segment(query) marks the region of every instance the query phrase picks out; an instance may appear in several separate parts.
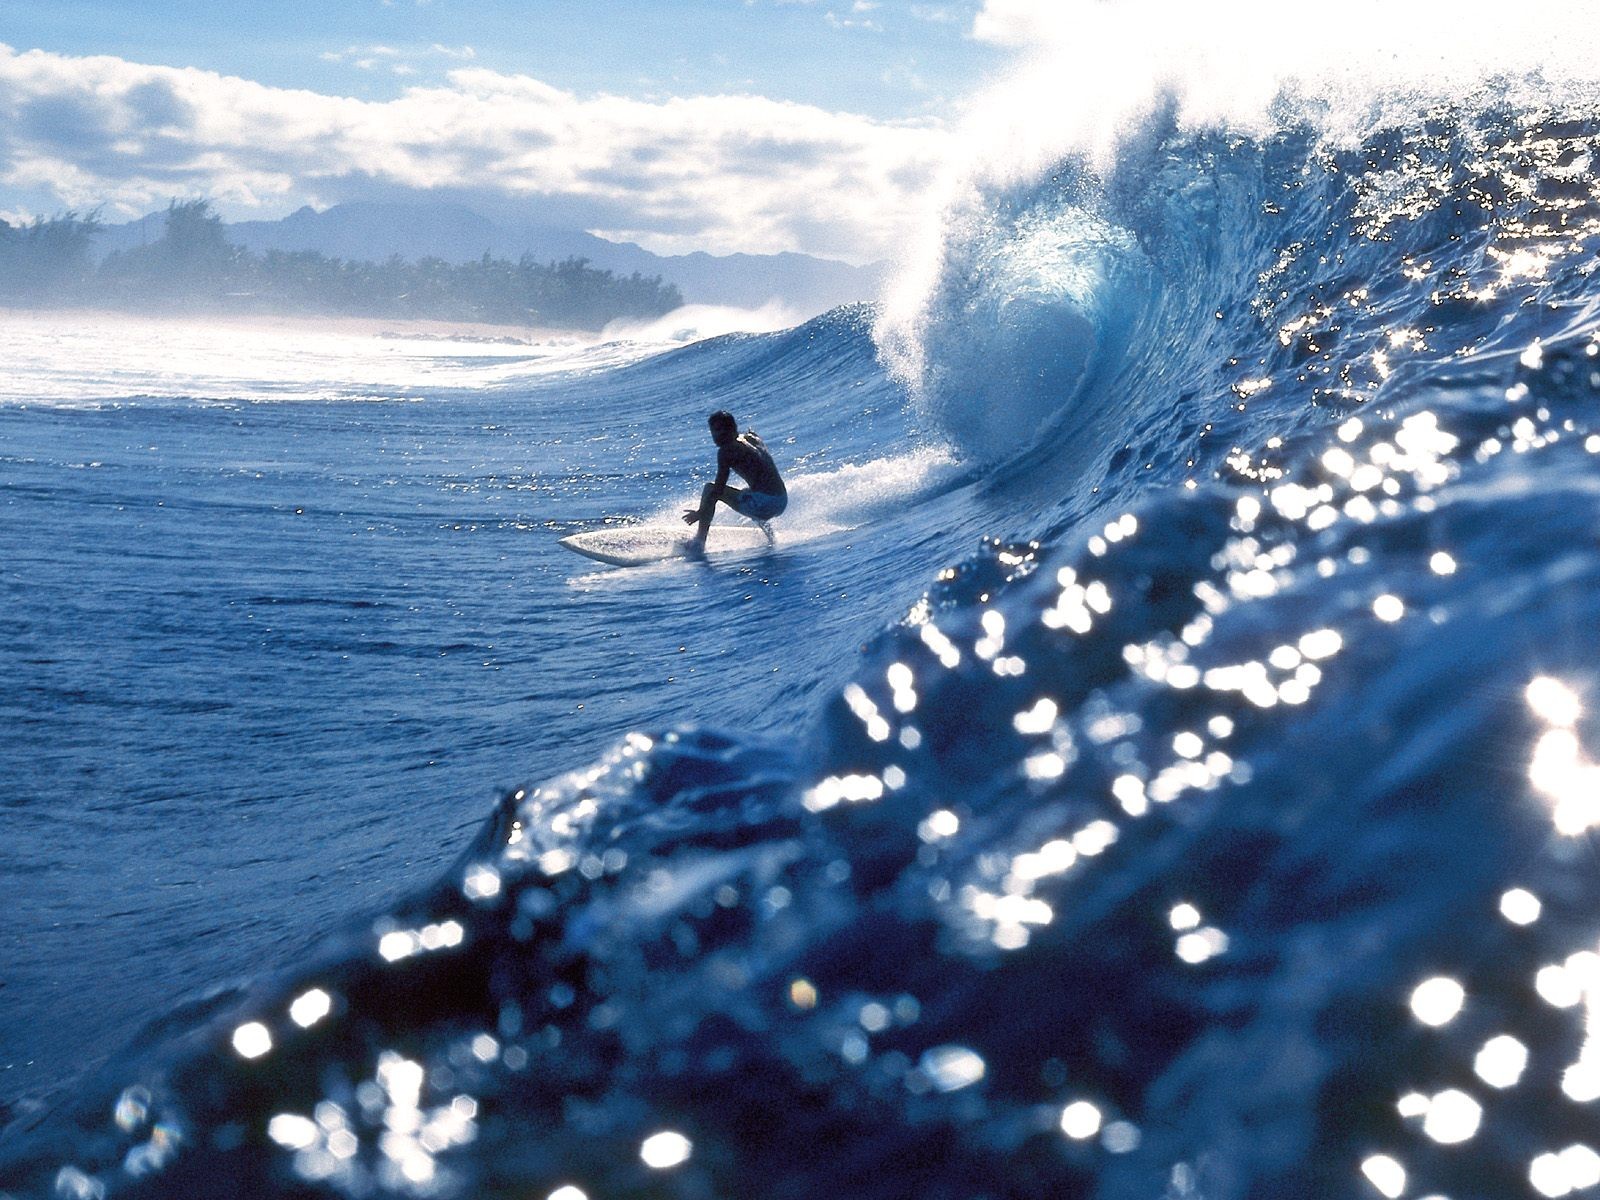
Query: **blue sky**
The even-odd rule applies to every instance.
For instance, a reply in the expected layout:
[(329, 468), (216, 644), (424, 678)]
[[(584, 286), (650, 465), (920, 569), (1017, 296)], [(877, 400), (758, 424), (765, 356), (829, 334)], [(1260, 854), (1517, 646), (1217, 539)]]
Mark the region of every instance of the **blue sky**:
[[(206, 0), (29, 0), (8, 5), (0, 21), (0, 40), (18, 49), (41, 48), (71, 55), (107, 54), (149, 64), (201, 67), (278, 86), (376, 99), (396, 95), (401, 86), (434, 76), (452, 63), (436, 47), (457, 51), (470, 47), (478, 64), (498, 71), (525, 74), (579, 92), (607, 91), (635, 97), (745, 92), (884, 118), (945, 111), (1000, 60), (995, 48), (970, 36), (977, 0), (664, 0), (545, 0), (532, 4), (498, 0), (332, 0), (268, 0), (237, 6)], [(395, 50), (394, 61), (363, 69), (355, 65), (373, 45)], [(392, 73), (396, 65), (416, 70), (416, 75)]]
[(1000, 68), (1013, 48), (984, 30), (1046, 0), (551, 0), (534, 4), (487, 0), (266, 0), (235, 6), (206, 0), (30, 0), (0, 9), (0, 219), (98, 207), (113, 222), (163, 208), (169, 199), (205, 196), (228, 218), (265, 217), (367, 197), (433, 196), (640, 243), (662, 252), (801, 251), (864, 262), (891, 253), (925, 203), (965, 100)]

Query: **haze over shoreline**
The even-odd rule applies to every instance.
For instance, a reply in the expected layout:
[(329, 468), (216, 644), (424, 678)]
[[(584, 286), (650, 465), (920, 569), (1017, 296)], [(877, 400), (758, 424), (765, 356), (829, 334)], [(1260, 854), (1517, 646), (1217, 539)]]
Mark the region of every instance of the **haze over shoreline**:
[(28, 307), (96, 307), (135, 311), (331, 314), (545, 326), (597, 332), (615, 323), (658, 319), (689, 303), (752, 310), (776, 306), (800, 319), (846, 304), (878, 299), (888, 264), (863, 267), (798, 254), (659, 257), (639, 247), (532, 220), (494, 221), (460, 205), (438, 202), (352, 203), (321, 211), (305, 208), (282, 221), (227, 224), (206, 200), (173, 201), (165, 211), (122, 225), (106, 225), (97, 208), (14, 225), (0, 220), (0, 304)]
[(145, 314), (93, 307), (45, 308), (0, 306), (0, 324), (119, 326), (134, 329), (167, 325), (176, 321), (242, 331), (255, 330), (279, 334), (458, 341), (532, 345), (581, 344), (595, 340), (597, 333), (539, 325), (442, 319), (272, 313)]

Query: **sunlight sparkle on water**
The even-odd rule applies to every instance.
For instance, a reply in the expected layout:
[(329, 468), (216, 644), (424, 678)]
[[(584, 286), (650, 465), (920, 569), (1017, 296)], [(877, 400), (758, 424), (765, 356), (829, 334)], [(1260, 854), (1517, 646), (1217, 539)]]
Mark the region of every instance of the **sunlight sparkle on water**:
[(951, 1092), (971, 1086), (981, 1081), (986, 1073), (986, 1064), (982, 1057), (968, 1048), (957, 1045), (946, 1045), (933, 1048), (923, 1054), (919, 1062), (919, 1068), (937, 1092)]
[(640, 1148), (640, 1157), (645, 1164), (653, 1169), (662, 1170), (680, 1165), (688, 1160), (692, 1152), (692, 1144), (688, 1138), (675, 1131), (663, 1131), (652, 1135), (644, 1140)]
[(1466, 1093), (1450, 1088), (1432, 1097), (1424, 1121), (1424, 1132), (1437, 1143), (1444, 1144), (1456, 1144), (1472, 1139), (1481, 1124), (1482, 1107)]
[(1583, 997), (1580, 985), (1561, 963), (1543, 966), (1535, 975), (1536, 992), (1548, 1003), (1557, 1008), (1570, 1008), (1580, 1003)]
[(1054, 839), (1041, 846), (1037, 852), (1020, 854), (1013, 859), (1008, 878), (1020, 881), (1030, 882), (1061, 873), (1071, 868), (1078, 859), (1078, 851), (1066, 839)]
[(1528, 704), (1537, 716), (1552, 726), (1569, 728), (1576, 724), (1583, 712), (1582, 705), (1574, 691), (1559, 680), (1546, 676), (1539, 676), (1529, 683), (1525, 693)]
[(396, 1107), (412, 1109), (417, 1108), (425, 1078), (425, 1071), (421, 1064), (404, 1058), (392, 1052), (385, 1051), (379, 1058), (377, 1079)]
[(1192, 932), (1183, 934), (1177, 941), (1175, 951), (1180, 960), (1191, 965), (1198, 965), (1226, 951), (1230, 941), (1222, 931), (1211, 927), (1205, 927)]
[(240, 1056), (249, 1059), (261, 1057), (270, 1051), (273, 1045), (271, 1035), (266, 1026), (258, 1022), (249, 1022), (236, 1028), (232, 1037), (232, 1043), (235, 1050)]
[(1115, 1121), (1106, 1125), (1101, 1134), (1101, 1144), (1110, 1154), (1129, 1154), (1138, 1149), (1142, 1139), (1139, 1129), (1128, 1121)]
[(1528, 1051), (1524, 1044), (1510, 1035), (1501, 1035), (1490, 1039), (1477, 1054), (1474, 1061), (1474, 1070), (1483, 1081), (1493, 1087), (1502, 1089), (1512, 1087), (1519, 1081), (1528, 1061)]
[(1148, 811), (1149, 805), (1144, 782), (1134, 775), (1123, 775), (1115, 779), (1112, 786), (1112, 793), (1124, 811), (1130, 816), (1138, 817), (1143, 815)]
[(1335, 656), (1342, 648), (1343, 643), (1341, 635), (1337, 631), (1325, 628), (1313, 631), (1304, 635), (1299, 639), (1298, 648), (1307, 659), (1322, 660)]
[(1457, 1016), (1464, 1005), (1465, 991), (1457, 981), (1448, 977), (1438, 976), (1424, 981), (1413, 990), (1410, 1000), (1410, 1006), (1417, 1019), (1426, 1025), (1438, 1027), (1447, 1024)]
[(1410, 1092), (1401, 1096), (1397, 1103), (1397, 1110), (1402, 1117), (1411, 1118), (1423, 1116), (1427, 1113), (1431, 1102), (1428, 1097), (1418, 1092)]
[(803, 794), (802, 803), (810, 812), (821, 812), (837, 806), (841, 801), (855, 803), (879, 800), (883, 795), (885, 788), (883, 778), (868, 774), (852, 775), (827, 777)]
[(314, 988), (297, 997), (290, 1006), (289, 1015), (294, 1022), (303, 1028), (308, 1028), (330, 1013), (332, 1004), (331, 998), (327, 992), (319, 988)]
[(897, 661), (887, 669), (887, 679), (892, 691), (892, 704), (897, 713), (908, 714), (916, 709), (918, 698), (914, 685), (914, 675), (910, 667), (903, 663)]
[(1201, 914), (1195, 906), (1186, 902), (1174, 905), (1169, 914), (1169, 922), (1172, 928), (1177, 931), (1184, 931), (1196, 928), (1201, 923)]
[(1055, 723), (1058, 713), (1058, 708), (1055, 702), (1048, 698), (1040, 698), (1031, 709), (1017, 713), (1013, 722), (1017, 732), (1025, 735), (1047, 733)]
[(1503, 893), (1500, 902), (1500, 911), (1507, 920), (1517, 925), (1529, 925), (1538, 920), (1543, 907), (1537, 896), (1523, 888), (1512, 888)]
[(1060, 1127), (1067, 1136), (1075, 1140), (1085, 1140), (1094, 1136), (1100, 1131), (1103, 1119), (1100, 1109), (1089, 1101), (1076, 1101), (1064, 1107), (1060, 1120)]
[(1029, 757), (1023, 761), (1023, 772), (1026, 777), (1033, 780), (1048, 780), (1058, 778), (1065, 772), (1066, 762), (1060, 754), (1051, 751)]
[(1538, 1192), (1547, 1197), (1562, 1197), (1600, 1184), (1600, 1156), (1589, 1146), (1577, 1142), (1560, 1152), (1539, 1155), (1530, 1164), (1529, 1181)]
[(463, 881), (463, 893), (468, 899), (477, 900), (493, 898), (501, 892), (501, 877), (494, 868), (486, 864), (476, 864), (467, 871)]
[(125, 1089), (119, 1096), (113, 1110), (113, 1120), (117, 1127), (125, 1133), (132, 1133), (137, 1131), (149, 1117), (152, 1097), (148, 1088), (136, 1085)]
[(1577, 694), (1565, 683), (1543, 675), (1530, 682), (1524, 695), (1532, 711), (1550, 727), (1535, 742), (1528, 771), (1530, 784), (1553, 804), (1552, 820), (1559, 833), (1575, 837), (1600, 823), (1600, 765), (1587, 758), (1574, 727), (1584, 712)]
[(1402, 1165), (1393, 1157), (1385, 1155), (1374, 1155), (1363, 1161), (1361, 1169), (1363, 1174), (1380, 1193), (1391, 1200), (1397, 1200), (1404, 1192), (1406, 1185), (1406, 1173)]
[(1378, 619), (1387, 623), (1392, 623), (1398, 621), (1405, 615), (1405, 605), (1400, 598), (1391, 594), (1382, 594), (1375, 599), (1372, 606), (1374, 614)]
[(320, 1136), (317, 1125), (306, 1117), (294, 1114), (283, 1113), (273, 1116), (267, 1125), (268, 1136), (279, 1145), (289, 1150), (302, 1150), (314, 1144)]

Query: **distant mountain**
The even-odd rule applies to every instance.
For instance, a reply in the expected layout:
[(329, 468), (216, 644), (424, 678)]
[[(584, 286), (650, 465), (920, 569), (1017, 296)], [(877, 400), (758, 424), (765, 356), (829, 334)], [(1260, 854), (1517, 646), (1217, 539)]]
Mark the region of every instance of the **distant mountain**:
[[(658, 275), (678, 286), (689, 303), (757, 307), (775, 300), (808, 316), (844, 303), (876, 299), (884, 276), (884, 264), (862, 267), (796, 253), (717, 256), (702, 252), (678, 256), (659, 256), (631, 243), (615, 243), (584, 232), (529, 223), (517, 225), (494, 221), (460, 204), (356, 202), (338, 205), (320, 212), (307, 206), (278, 221), (247, 221), (224, 225), (227, 239), (252, 251), (316, 251), (328, 256), (359, 261), (382, 261), (396, 255), (411, 261), (431, 256), (456, 264), (489, 255), (514, 260), (526, 253), (543, 262), (574, 257), (587, 258), (592, 266), (624, 274)], [(161, 211), (127, 224), (107, 226), (97, 239), (96, 252), (103, 255), (160, 239), (166, 215)]]

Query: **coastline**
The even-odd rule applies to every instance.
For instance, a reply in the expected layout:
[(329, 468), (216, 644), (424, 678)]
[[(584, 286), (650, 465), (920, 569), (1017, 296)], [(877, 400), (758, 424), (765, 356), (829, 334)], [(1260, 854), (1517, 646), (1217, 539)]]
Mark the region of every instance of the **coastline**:
[(600, 332), (538, 326), (432, 318), (397, 318), (373, 316), (253, 313), (132, 313), (111, 309), (81, 308), (24, 308), (0, 307), (0, 324), (23, 324), (61, 327), (203, 325), (237, 331), (254, 331), (277, 334), (535, 345), (561, 344), (584, 345), (601, 339)]

